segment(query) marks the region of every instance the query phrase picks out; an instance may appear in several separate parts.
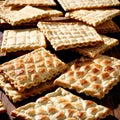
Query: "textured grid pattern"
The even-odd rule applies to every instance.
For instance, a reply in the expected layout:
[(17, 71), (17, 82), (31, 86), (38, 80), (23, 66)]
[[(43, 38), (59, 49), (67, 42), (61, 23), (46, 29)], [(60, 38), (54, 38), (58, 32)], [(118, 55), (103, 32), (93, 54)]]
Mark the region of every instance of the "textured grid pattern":
[(90, 47), (75, 48), (74, 51), (75, 51), (86, 56), (88, 56), (92, 58), (93, 58), (100, 54), (113, 47), (119, 44), (119, 40), (118, 40), (114, 38), (109, 37), (102, 35), (100, 36), (103, 38), (104, 42), (104, 44), (96, 46)]
[(29, 5), (33, 6), (31, 5), (36, 6), (54, 6), (57, 4), (53, 1), (55, 0), (5, 0), (5, 1), (4, 5), (7, 6), (18, 6)]
[(1, 15), (2, 19), (6, 20), (8, 23), (14, 26), (14, 25), (18, 25), (22, 23), (27, 23), (32, 21), (32, 22), (37, 20), (48, 16), (49, 15), (48, 11), (41, 9), (29, 6), (25, 6), (25, 7), (17, 11), (7, 11), (2, 14)]
[(40, 22), (39, 21), (38, 26), (40, 29), (45, 35), (50, 42), (53, 47), (56, 51), (59, 50), (67, 49), (72, 48), (78, 47), (91, 45), (93, 46), (100, 43), (103, 43), (103, 41), (99, 35), (93, 27), (87, 26), (87, 25), (80, 22), (79, 23), (75, 22), (71, 23), (67, 22), (63, 23), (65, 22)]
[(19, 57), (15, 59), (5, 63), (1, 65), (2, 71), (6, 74), (4, 75), (9, 77), (7, 78), (6, 78), (10, 83), (14, 85), (14, 87), (18, 89), (19, 92), (23, 92), (26, 88), (31, 88), (33, 86), (37, 86), (39, 84), (48, 80), (50, 80), (55, 77), (59, 74), (63, 72), (66, 69), (67, 65), (60, 60), (48, 51), (43, 48), (38, 48), (40, 49), (37, 49), (32, 52), (25, 55)]
[(68, 16), (71, 18), (75, 18), (74, 19), (82, 21), (86, 23), (95, 27), (100, 24), (103, 24), (101, 23), (108, 21), (106, 20), (110, 20), (114, 17), (120, 15), (120, 10), (118, 9), (101, 9), (97, 10), (99, 9), (96, 9), (92, 10), (78, 10), (71, 12), (69, 12), (65, 15)]
[(120, 5), (120, 1), (118, 0), (58, 0), (58, 1), (61, 5), (65, 11), (76, 10), (76, 9), (87, 8), (98, 8), (105, 7), (116, 6)]
[(120, 60), (115, 58), (102, 55), (94, 59), (86, 59), (82, 58), (77, 60), (70, 68), (67, 72), (63, 74), (58, 78), (55, 80), (55, 84), (60, 86), (67, 87), (67, 88), (76, 90), (79, 93), (84, 93), (93, 97), (98, 97), (96, 98), (101, 99), (106, 94), (107, 94), (110, 89), (119, 82), (120, 74)]
[(86, 120), (90, 119), (95, 120), (106, 117), (109, 113), (110, 115), (110, 110), (104, 106), (98, 105), (96, 103), (89, 100), (83, 100), (82, 98), (78, 97), (67, 91), (61, 88), (58, 88), (55, 92), (51, 93), (48, 94), (36, 100), (38, 101), (30, 103), (29, 103), (16, 109), (12, 111), (12, 115), (19, 118), (19, 117), (24, 119), (35, 120), (41, 119), (48, 120), (84, 120), (82, 119)]
[(11, 100), (15, 103), (15, 102), (22, 101), (22, 100), (31, 96), (35, 96), (35, 95), (43, 93), (44, 91), (48, 91), (54, 88), (56, 86), (53, 84), (53, 80), (48, 81), (43, 83), (40, 83), (39, 85), (29, 88), (31, 89), (26, 89), (26, 90), (22, 92), (16, 91), (18, 90), (14, 88), (9, 82), (4, 79), (4, 76), (0, 75), (0, 88), (2, 88), (5, 93), (9, 98)]
[(46, 47), (46, 43), (45, 38), (42, 32), (41, 33), (38, 29), (34, 29), (34, 28), (32, 29), (27, 29), (11, 30), (5, 30), (3, 36), (3, 40), (1, 48), (1, 52), (13, 52), (23, 50), (32, 50), (40, 47), (44, 47), (44, 48)]

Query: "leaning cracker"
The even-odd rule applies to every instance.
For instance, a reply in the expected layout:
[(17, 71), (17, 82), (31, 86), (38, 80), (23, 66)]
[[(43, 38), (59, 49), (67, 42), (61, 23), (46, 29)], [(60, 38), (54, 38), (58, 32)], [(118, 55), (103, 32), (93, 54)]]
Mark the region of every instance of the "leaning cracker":
[(114, 38), (109, 37), (104, 35), (101, 35), (102, 39), (103, 37), (104, 43), (105, 44), (90, 47), (89, 45), (89, 47), (75, 48), (74, 51), (77, 51), (75, 52), (85, 55), (83, 56), (88, 56), (92, 58), (94, 58), (98, 55), (105, 52), (107, 50), (119, 44), (119, 40)]
[(5, 113), (6, 111), (6, 109), (4, 105), (0, 99), (0, 113)]
[(118, 0), (83, 0), (85, 1), (81, 0), (58, 0), (59, 3), (65, 11), (70, 11), (83, 8), (101, 8), (106, 7), (119, 6), (120, 5), (120, 1)]
[(117, 84), (120, 80), (120, 60), (116, 58), (103, 55), (101, 55), (93, 59), (87, 58), (83, 58), (76, 60), (67, 72), (63, 74), (54, 81), (55, 85), (62, 86), (66, 88), (72, 89), (77, 91), (79, 93), (84, 93), (87, 95), (98, 98), (99, 99), (103, 98), (109, 91), (109, 90), (113, 88), (113, 86)]
[(90, 45), (93, 46), (97, 44), (103, 43), (103, 41), (100, 36), (93, 27), (87, 25), (81, 22), (40, 22), (39, 21), (38, 26), (40, 29), (44, 34), (50, 42), (53, 47), (56, 51), (66, 49), (78, 47), (86, 46)]
[(7, 81), (5, 79), (1, 74), (0, 76), (0, 87), (5, 93), (9, 98), (11, 100), (15, 103), (15, 102), (22, 101), (24, 99), (28, 98), (32, 96), (34, 96), (38, 94), (40, 94), (46, 91), (48, 91), (56, 87), (55, 86), (53, 83), (53, 80), (48, 81), (43, 83), (41, 83), (38, 85), (29, 89), (27, 89), (23, 92), (16, 91), (18, 90), (15, 88)]
[(5, 80), (10, 82), (19, 92), (23, 92), (25, 89), (30, 88), (33, 86), (36, 86), (41, 83), (50, 80), (58, 75), (67, 69), (67, 65), (55, 56), (54, 55), (49, 52), (51, 51), (45, 50), (47, 49), (41, 47), (41, 48), (35, 50), (29, 53), (14, 59), (5, 63), (1, 64), (1, 70), (4, 74)]
[(68, 17), (81, 21), (85, 22), (86, 23), (95, 27), (107, 21), (112, 19), (114, 17), (120, 15), (120, 10), (118, 9), (110, 8), (112, 9), (101, 9), (87, 10), (78, 10), (70, 12), (67, 12), (65, 16)]
[(48, 16), (50, 14), (45, 10), (41, 9), (30, 6), (25, 6), (25, 7), (17, 11), (7, 11), (2, 14), (1, 13), (1, 18), (5, 20), (10, 24), (13, 26), (18, 25), (24, 23), (32, 22), (37, 20)]
[(115, 33), (120, 32), (120, 28), (119, 27), (116, 23), (111, 20), (105, 22), (104, 23), (99, 25), (96, 27), (95, 28), (98, 33), (102, 34)]
[(24, 50), (24, 51), (27, 50), (32, 50), (42, 47), (46, 48), (46, 43), (45, 38), (42, 32), (41, 32), (36, 28), (32, 28), (30, 29), (23, 29), (9, 30), (5, 30), (3, 34), (3, 39), (1, 49), (1, 53), (8, 52), (14, 52)]
[(92, 120), (96, 120), (101, 118), (105, 118), (106, 116), (110, 115), (111, 111), (110, 109), (101, 105), (99, 105), (92, 101), (88, 100), (84, 100), (81, 98), (67, 91), (62, 88), (59, 88), (53, 92), (49, 93), (46, 95), (42, 97), (37, 99), (35, 102), (31, 102), (27, 104), (17, 108), (18, 109), (14, 109), (11, 113), (12, 116), (24, 119), (34, 120), (32, 119), (47, 120), (84, 120), (82, 119), (86, 120), (90, 119)]
[(7, 6), (24, 6), (28, 5), (33, 6), (56, 6), (56, 4), (54, 0), (5, 0), (4, 5)]

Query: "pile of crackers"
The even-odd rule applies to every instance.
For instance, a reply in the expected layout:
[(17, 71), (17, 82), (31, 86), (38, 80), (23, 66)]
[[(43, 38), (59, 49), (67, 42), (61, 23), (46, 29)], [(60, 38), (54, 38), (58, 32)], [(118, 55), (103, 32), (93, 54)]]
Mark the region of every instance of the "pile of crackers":
[[(48, 91), (44, 96), (39, 98), (35, 101), (19, 107), (12, 111), (11, 110), (11, 115), (25, 120), (61, 120), (88, 120), (90, 119), (95, 120), (104, 118), (111, 114), (111, 109), (98, 104), (90, 100), (85, 100), (81, 97), (69, 92), (72, 90), (79, 94), (84, 93), (86, 96), (90, 96), (94, 98), (101, 99), (119, 82), (120, 76), (120, 60), (116, 58), (104, 54), (104, 52), (119, 44), (119, 40), (106, 35), (106, 34), (111, 33), (120, 32), (120, 28), (114, 22), (112, 19), (120, 14), (120, 10), (116, 8), (120, 6), (120, 0), (72, 0), (38, 0), (6, 0), (4, 1), (0, 1), (0, 26), (3, 30), (3, 36), (0, 48), (0, 55), (6, 56), (10, 53), (18, 54), (16, 52), (28, 51), (27, 53), (3, 63), (0, 66), (0, 87), (14, 104), (15, 103), (35, 95), (44, 93), (44, 91)], [(78, 53), (77, 57), (67, 62), (57, 56), (57, 52), (62, 51), (63, 55), (62, 56), (68, 59), (73, 56), (63, 56), (66, 50), (72, 53)], [(56, 89), (55, 91), (51, 92), (49, 91)]]

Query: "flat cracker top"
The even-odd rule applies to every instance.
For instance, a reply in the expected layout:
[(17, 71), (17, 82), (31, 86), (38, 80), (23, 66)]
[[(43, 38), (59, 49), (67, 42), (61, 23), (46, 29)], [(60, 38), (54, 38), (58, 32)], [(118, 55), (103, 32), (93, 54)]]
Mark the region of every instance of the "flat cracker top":
[(45, 37), (42, 32), (41, 32), (36, 28), (32, 28), (30, 29), (23, 29), (9, 30), (5, 30), (3, 34), (3, 39), (2, 43), (1, 50), (2, 53), (7, 52), (14, 52), (22, 50), (33, 50), (37, 48), (42, 47), (46, 48), (46, 44)]
[(38, 99), (34, 102), (29, 103), (16, 109), (11, 112), (11, 115), (16, 117), (25, 119), (34, 120), (55, 120), (86, 120), (90, 119), (95, 120), (102, 118), (104, 118), (111, 113), (109, 108), (105, 107), (101, 105), (97, 105), (95, 102), (88, 100), (83, 100), (83, 99), (79, 97), (74, 95), (71, 93), (67, 91), (62, 88), (58, 88), (58, 89), (51, 93), (49, 93), (46, 95)]
[(120, 11), (119, 9), (115, 9), (114, 8), (110, 9), (101, 9), (87, 10), (78, 10), (70, 12), (67, 12), (65, 16), (68, 17), (81, 21), (85, 22), (86, 23), (95, 27), (98, 26), (98, 25), (103, 23), (107, 21), (112, 19), (114, 17), (120, 15)]
[(105, 7), (118, 6), (120, 5), (120, 1), (118, 0), (58, 0), (58, 1), (61, 5), (65, 11), (69, 11), (83, 8), (101, 8)]
[(25, 6), (25, 7), (17, 11), (7, 11), (2, 14), (1, 13), (1, 18), (5, 20), (10, 24), (13, 26), (18, 25), (20, 25), (22, 23), (26, 23), (32, 21), (37, 21), (35, 20), (40, 19), (48, 16), (49, 15), (48, 11), (41, 9), (30, 6)]
[(93, 27), (87, 25), (81, 22), (39, 22), (37, 25), (47, 38), (50, 42), (53, 47), (56, 51), (66, 49), (78, 47), (86, 46), (90, 45), (93, 46), (97, 44), (103, 43), (103, 41), (100, 36)]
[(89, 47), (75, 48), (74, 51), (75, 51), (84, 55), (84, 56), (88, 56), (92, 58), (94, 58), (98, 55), (113, 47), (119, 44), (119, 40), (114, 38), (103, 35), (100, 36), (103, 38), (104, 42), (104, 44), (90, 47), (89, 45)]
[(83, 58), (76, 60), (67, 72), (63, 74), (58, 78), (56, 79), (54, 83), (59, 86), (62, 86), (67, 88), (76, 90), (79, 93), (84, 93), (93, 97), (97, 97), (99, 99), (103, 98), (108, 92), (112, 87), (118, 83), (120, 78), (120, 60), (116, 58), (103, 55), (101, 55), (93, 59), (87, 58), (88, 59)]
[(4, 5), (7, 6), (24, 6), (28, 5), (35, 6), (56, 6), (56, 2), (55, 4), (54, 0), (5, 0)]
[(47, 50), (46, 49), (41, 47), (41, 48), (35, 50), (29, 53), (14, 59), (5, 63), (1, 64), (1, 73), (3, 73), (6, 80), (10, 82), (19, 92), (23, 92), (25, 89), (30, 88), (33, 86), (36, 86), (41, 83), (50, 80), (55, 77), (61, 73), (65, 70), (66, 70), (67, 66), (66, 64), (52, 54)]

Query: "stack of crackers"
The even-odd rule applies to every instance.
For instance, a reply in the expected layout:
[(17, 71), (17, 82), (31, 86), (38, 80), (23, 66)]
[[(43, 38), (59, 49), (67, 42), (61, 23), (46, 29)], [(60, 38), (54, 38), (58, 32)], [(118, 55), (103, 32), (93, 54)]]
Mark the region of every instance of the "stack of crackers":
[[(120, 1), (116, 0), (85, 0), (87, 1), (79, 0), (56, 0), (58, 1), (50, 0), (6, 0), (0, 2), (0, 25), (3, 30), (3, 36), (0, 48), (0, 55), (4, 55), (7, 57), (9, 53), (17, 54), (17, 52), (28, 51), (27, 53), (3, 63), (0, 66), (0, 87), (13, 103), (24, 100), (26, 98), (30, 98), (38, 94), (41, 94), (45, 91), (49, 92), (43, 95), (45, 96), (39, 98), (35, 101), (25, 104), (27, 105), (20, 106), (11, 112), (11, 115), (25, 120), (61, 120), (88, 120), (90, 119), (95, 120), (105, 118), (106, 116), (111, 114), (110, 108), (100, 105), (90, 100), (85, 100), (81, 97), (70, 92), (72, 90), (78, 94), (84, 93), (86, 96), (90, 96), (94, 98), (101, 99), (119, 82), (120, 76), (120, 60), (114, 57), (109, 56), (102, 54), (106, 51), (119, 44), (119, 40), (106, 35), (105, 33), (111, 33), (120, 32), (120, 28), (114, 23), (112, 19), (120, 14), (120, 10), (116, 8), (120, 5)], [(69, 60), (69, 62), (64, 61), (64, 59), (58, 57), (56, 53), (63, 52), (63, 58), (65, 50), (71, 52), (80, 54), (75, 59)], [(55, 89), (56, 90), (52, 92), (49, 91)], [(59, 5), (61, 9), (57, 9)], [(73, 56), (67, 56), (68, 58)]]

